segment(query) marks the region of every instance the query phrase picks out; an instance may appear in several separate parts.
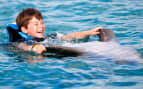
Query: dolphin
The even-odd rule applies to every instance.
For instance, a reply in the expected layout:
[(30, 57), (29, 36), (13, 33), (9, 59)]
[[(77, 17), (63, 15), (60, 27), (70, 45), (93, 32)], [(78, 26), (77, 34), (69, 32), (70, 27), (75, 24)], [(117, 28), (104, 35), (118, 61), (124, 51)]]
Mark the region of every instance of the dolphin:
[(107, 59), (109, 58), (110, 59), (115, 59), (113, 60), (118, 61), (122, 62), (120, 61), (134, 62), (136, 61), (138, 63), (143, 63), (141, 59), (141, 54), (139, 53), (134, 49), (130, 47), (123, 46), (119, 44), (113, 31), (110, 29), (108, 29), (104, 28), (100, 30), (100, 34), (98, 35), (99, 39), (99, 41), (94, 41), (82, 43), (68, 43), (61, 46), (56, 46), (46, 47), (47, 50), (43, 53), (52, 53), (56, 55), (60, 55), (64, 57), (70, 57), (83, 56), (87, 54), (92, 54), (89, 56), (93, 56), (92, 55), (94, 56), (96, 55), (98, 56), (102, 56)]
[(111, 29), (103, 29), (99, 30), (101, 31), (99, 35), (98, 34), (99, 38), (100, 41), (94, 41), (83, 43), (77, 43), (69, 45), (69, 44), (64, 46), (66, 46), (79, 49), (81, 50), (76, 52), (81, 52), (82, 55), (86, 54), (84, 53), (91, 54), (90, 56), (95, 56), (95, 55), (104, 57), (106, 59), (112, 59), (116, 61), (121, 62), (121, 61), (126, 63), (128, 62), (139, 63), (143, 63), (142, 58), (140, 53), (138, 52), (133, 48), (127, 46), (123, 46), (119, 44), (114, 33)]

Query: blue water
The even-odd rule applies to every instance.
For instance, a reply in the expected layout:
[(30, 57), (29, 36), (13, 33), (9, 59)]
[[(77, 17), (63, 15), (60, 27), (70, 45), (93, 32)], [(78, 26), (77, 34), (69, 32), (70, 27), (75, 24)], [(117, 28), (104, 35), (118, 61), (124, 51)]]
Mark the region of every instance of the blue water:
[[(0, 50), (0, 89), (122, 89), (143, 89), (143, 64), (126, 63), (118, 62), (113, 59), (111, 60), (107, 58), (102, 58), (102, 56), (94, 55), (89, 56), (73, 57), (58, 58), (50, 57), (41, 58), (35, 55), (31, 55), (31, 53), (23, 52), (18, 52)], [(0, 0), (1, 5), (0, 6), (0, 43), (4, 43), (8, 42), (8, 41), (5, 29), (5, 25), (10, 23), (14, 23), (17, 15), (25, 8), (29, 8), (30, 7), (35, 8), (41, 11), (44, 17), (44, 22), (46, 26), (46, 34), (49, 33), (60, 32), (58, 33), (67, 34), (73, 32), (88, 30), (100, 26), (112, 29), (115, 33), (118, 41), (120, 45), (125, 46), (131, 47), (138, 51), (143, 56), (143, 44), (142, 40), (143, 36), (143, 0)], [(140, 60), (142, 61), (142, 57)]]

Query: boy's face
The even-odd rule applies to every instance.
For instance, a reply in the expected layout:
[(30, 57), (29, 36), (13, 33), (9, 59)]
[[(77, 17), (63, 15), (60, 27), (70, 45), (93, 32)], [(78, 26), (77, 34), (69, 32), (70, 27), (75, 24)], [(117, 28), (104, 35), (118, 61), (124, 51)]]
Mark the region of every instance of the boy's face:
[(33, 37), (42, 38), (44, 36), (45, 26), (42, 19), (38, 20), (37, 18), (33, 17), (29, 22), (27, 26), (27, 28), (23, 27), (21, 28), (22, 30), (22, 32), (27, 33), (25, 34), (29, 35)]

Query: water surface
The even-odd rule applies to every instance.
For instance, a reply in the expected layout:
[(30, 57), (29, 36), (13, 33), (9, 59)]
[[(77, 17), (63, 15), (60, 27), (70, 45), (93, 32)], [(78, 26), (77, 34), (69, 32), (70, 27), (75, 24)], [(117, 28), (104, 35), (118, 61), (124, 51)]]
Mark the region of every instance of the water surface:
[[(139, 89), (143, 89), (143, 68), (142, 64), (135, 64), (134, 61), (130, 63), (126, 63), (96, 54), (92, 55), (88, 55), (77, 57), (69, 57), (59, 58), (49, 57), (41, 58), (37, 56), (30, 53), (24, 52), (10, 51), (2, 50), (1, 48), (0, 55), (0, 89), (105, 89)], [(1, 5), (0, 6), (1, 11), (0, 12), (0, 44), (7, 43), (8, 41), (5, 29), (6, 24), (15, 23), (16, 16), (25, 8), (35, 8), (41, 11), (44, 17), (44, 22), (46, 26), (46, 32), (45, 34), (58, 32), (63, 34), (67, 34), (73, 32), (88, 30), (100, 26), (112, 29), (115, 33), (118, 41), (121, 46), (126, 46), (133, 49), (138, 51), (142, 56), (143, 52), (143, 41), (142, 43), (143, 33), (142, 29), (143, 25), (143, 0), (51, 0), (5, 0), (0, 0)], [(110, 44), (113, 48), (110, 50), (114, 50), (114, 45)], [(128, 53), (125, 58), (127, 59), (129, 58)], [(117, 56), (122, 56), (121, 54)]]

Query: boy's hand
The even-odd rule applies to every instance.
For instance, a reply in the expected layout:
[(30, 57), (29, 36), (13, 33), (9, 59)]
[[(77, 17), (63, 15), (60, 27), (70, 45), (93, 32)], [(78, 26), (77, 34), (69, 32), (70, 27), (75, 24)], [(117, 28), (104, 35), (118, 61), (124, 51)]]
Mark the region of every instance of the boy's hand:
[(82, 39), (89, 36), (92, 36), (100, 34), (100, 29), (101, 31), (102, 27), (99, 27), (86, 31), (77, 32), (69, 34), (65, 36), (62, 36), (61, 39), (69, 41), (73, 39), (78, 39), (76, 40), (81, 39)]
[(104, 28), (101, 27), (96, 27), (98, 28), (94, 28), (92, 29), (87, 31), (87, 33), (89, 36), (93, 36), (99, 34), (100, 34), (100, 30)]
[(36, 44), (32, 46), (32, 51), (33, 51), (40, 54), (44, 51), (46, 51), (46, 47), (40, 44)]

